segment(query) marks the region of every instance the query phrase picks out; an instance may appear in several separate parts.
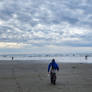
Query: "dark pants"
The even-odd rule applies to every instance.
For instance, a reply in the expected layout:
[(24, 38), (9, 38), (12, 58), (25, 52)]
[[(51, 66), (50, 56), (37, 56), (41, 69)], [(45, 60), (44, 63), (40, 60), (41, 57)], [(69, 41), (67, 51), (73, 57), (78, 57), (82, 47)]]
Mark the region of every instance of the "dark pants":
[(51, 84), (55, 84), (56, 82), (56, 73), (55, 72), (51, 72), (50, 75)]

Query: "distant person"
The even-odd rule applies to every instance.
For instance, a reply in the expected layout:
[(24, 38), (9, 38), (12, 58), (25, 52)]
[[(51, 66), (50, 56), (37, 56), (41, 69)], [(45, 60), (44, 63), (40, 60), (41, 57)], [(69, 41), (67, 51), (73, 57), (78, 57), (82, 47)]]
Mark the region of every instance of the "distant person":
[(85, 60), (89, 59), (88, 58), (87, 54), (85, 57)]
[(75, 56), (75, 54), (72, 55)]
[(14, 60), (14, 57), (12, 57), (12, 60)]
[[(50, 74), (51, 85), (52, 84), (54, 84), (55, 86), (56, 82), (55, 84), (56, 80), (56, 71), (55, 73), (56, 70), (59, 71), (59, 67), (55, 60), (56, 59), (52, 59), (52, 60), (48, 66), (48, 74)], [(53, 78), (54, 76), (54, 80)]]

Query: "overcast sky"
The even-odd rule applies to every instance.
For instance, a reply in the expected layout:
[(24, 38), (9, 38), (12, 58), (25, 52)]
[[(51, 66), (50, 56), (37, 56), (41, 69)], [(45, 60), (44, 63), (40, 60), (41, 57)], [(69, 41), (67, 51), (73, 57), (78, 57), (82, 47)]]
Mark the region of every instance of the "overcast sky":
[(0, 53), (37, 53), (54, 53), (77, 52), (92, 52), (92, 0), (0, 0)]

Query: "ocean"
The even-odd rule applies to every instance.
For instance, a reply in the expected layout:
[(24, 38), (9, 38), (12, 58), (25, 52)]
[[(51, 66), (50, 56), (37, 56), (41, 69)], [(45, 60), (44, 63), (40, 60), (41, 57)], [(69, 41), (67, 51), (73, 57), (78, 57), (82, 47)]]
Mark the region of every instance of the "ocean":
[[(0, 60), (12, 60), (12, 57), (14, 57), (14, 60), (40, 60), (44, 62), (49, 62), (54, 58), (57, 62), (66, 63), (92, 63), (92, 54), (3, 54), (5, 55), (0, 55)], [(87, 56), (87, 58), (84, 57)]]

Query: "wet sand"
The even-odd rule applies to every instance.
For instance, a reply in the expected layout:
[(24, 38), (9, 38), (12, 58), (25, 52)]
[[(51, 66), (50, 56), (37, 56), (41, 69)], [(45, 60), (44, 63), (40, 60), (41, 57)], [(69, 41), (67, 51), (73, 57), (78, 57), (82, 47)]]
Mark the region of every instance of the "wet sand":
[(57, 74), (57, 81), (55, 86), (50, 84), (50, 81), (48, 76), (47, 69), (48, 63), (44, 63), (40, 62), (34, 63), (34, 61), (4, 61), (0, 61), (0, 92), (92, 92), (92, 64), (84, 64), (80, 63), (74, 64), (75, 63), (68, 64), (70, 63), (59, 63), (60, 69), (59, 73), (58, 71)]

